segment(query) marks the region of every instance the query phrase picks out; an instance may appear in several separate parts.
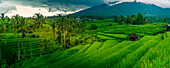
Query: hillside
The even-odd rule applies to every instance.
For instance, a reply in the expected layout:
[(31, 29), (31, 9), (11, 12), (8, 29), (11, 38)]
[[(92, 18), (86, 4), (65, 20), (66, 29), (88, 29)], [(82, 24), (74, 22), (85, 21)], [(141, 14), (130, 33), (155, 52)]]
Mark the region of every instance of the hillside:
[(77, 13), (74, 14), (77, 15), (81, 15), (92, 14), (96, 14), (96, 10), (97, 12), (102, 11), (104, 10), (102, 9), (105, 9), (111, 6), (107, 5), (109, 4), (104, 4), (96, 6), (86, 9), (87, 10), (83, 10)]
[[(98, 7), (94, 7), (87, 9), (86, 9), (82, 11), (75, 13), (77, 15), (81, 15), (85, 14), (90, 15), (95, 15), (93, 14), (98, 15), (118, 15), (116, 16), (122, 15), (127, 16), (135, 14), (136, 15), (140, 12), (145, 16), (156, 17), (154, 16), (159, 17), (169, 17), (170, 13), (168, 13), (170, 10), (169, 8), (162, 8), (157, 6), (153, 4), (147, 4), (139, 2), (124, 2), (119, 4), (117, 4), (106, 8), (102, 8), (105, 6), (101, 5), (97, 6)], [(90, 9), (99, 9), (97, 10), (88, 10)]]
[[(154, 31), (160, 31), (165, 29), (161, 26), (166, 24), (162, 24), (158, 23), (158, 24), (135, 25), (119, 25), (115, 23), (111, 24), (115, 26), (106, 27), (108, 26), (105, 26), (111, 22), (106, 22), (106, 20), (101, 20), (103, 21), (98, 20), (100, 21), (92, 21), (88, 23), (88, 26), (92, 24), (96, 24), (99, 28), (95, 30), (89, 30), (84, 34), (89, 34), (91, 33), (97, 36), (99, 40), (92, 43), (86, 44), (79, 44), (79, 45), (66, 50), (58, 50), (51, 54), (47, 54), (39, 57), (33, 57), (30, 59), (25, 60), (15, 64), (11, 66), (11, 68), (15, 68), (19, 67), (24, 68), (51, 68), (55, 67), (60, 68), (97, 68), (144, 68), (152, 68), (150, 67), (160, 68), (158, 67), (168, 68), (169, 66), (168, 60), (170, 59), (169, 56), (169, 50), (170, 34), (169, 32), (165, 33), (161, 33), (157, 35), (151, 35), (154, 34)], [(137, 33), (140, 37), (140, 40), (136, 41), (128, 41), (126, 36), (133, 32)], [(160, 63), (158, 65), (158, 62), (162, 62)], [(161, 59), (164, 58), (164, 60)], [(157, 28), (159, 29), (154, 29)]]

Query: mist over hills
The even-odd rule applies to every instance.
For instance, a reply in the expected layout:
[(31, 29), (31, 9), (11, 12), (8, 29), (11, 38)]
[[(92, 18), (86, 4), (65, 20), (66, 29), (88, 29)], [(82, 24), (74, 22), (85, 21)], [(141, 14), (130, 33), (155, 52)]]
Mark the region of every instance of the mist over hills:
[(104, 1), (105, 0), (96, 0), (98, 1), (94, 0), (87, 0), (89, 1), (85, 0), (1, 0), (4, 1), (9, 1), (22, 5), (36, 7), (42, 7), (55, 8), (54, 12), (55, 11), (59, 10), (62, 11), (73, 11), (86, 8), (91, 7), (93, 6), (102, 4)]

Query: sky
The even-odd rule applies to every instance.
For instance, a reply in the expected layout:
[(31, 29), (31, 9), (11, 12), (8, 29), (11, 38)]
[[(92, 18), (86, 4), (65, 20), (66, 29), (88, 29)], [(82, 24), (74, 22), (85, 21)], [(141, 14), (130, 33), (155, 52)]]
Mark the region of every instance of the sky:
[[(14, 15), (18, 14), (25, 17), (30, 17), (32, 16), (36, 13), (40, 13), (44, 15), (45, 16), (52, 16), (58, 14), (69, 14), (77, 12), (87, 8), (105, 3), (117, 1), (121, 1), (119, 2), (118, 3), (118, 4), (122, 2), (132, 2), (135, 0), (0, 0), (0, 13), (7, 13), (4, 15), (10, 16), (8, 17), (12, 17)], [(170, 8), (170, 0), (137, 0), (137, 2), (141, 2), (150, 4), (154, 4), (163, 8)]]

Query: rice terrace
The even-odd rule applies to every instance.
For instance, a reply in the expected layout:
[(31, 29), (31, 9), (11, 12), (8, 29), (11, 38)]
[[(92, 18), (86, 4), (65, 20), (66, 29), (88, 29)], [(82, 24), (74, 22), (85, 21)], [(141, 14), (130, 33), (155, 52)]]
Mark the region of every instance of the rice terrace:
[[(61, 1), (57, 0), (36, 0), (38, 1), (26, 0), (21, 1), (15, 0), (0, 0), (0, 59), (0, 68), (170, 68), (170, 5), (165, 4), (167, 3), (170, 4), (170, 1), (161, 1), (157, 2), (153, 0), (144, 2), (140, 0), (127, 1), (125, 0), (87, 0), (78, 1), (66, 0)], [(12, 4), (7, 6), (3, 4)], [(22, 6), (23, 9), (17, 9)], [(15, 5), (10, 3), (17, 3)]]

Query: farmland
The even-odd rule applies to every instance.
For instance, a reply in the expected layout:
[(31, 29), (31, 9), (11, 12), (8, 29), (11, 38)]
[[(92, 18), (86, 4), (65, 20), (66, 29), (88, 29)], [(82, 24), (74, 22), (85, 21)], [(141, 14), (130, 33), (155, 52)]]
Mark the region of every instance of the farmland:
[[(55, 49), (53, 46), (54, 49), (47, 48), (46, 47), (42, 53), (44, 55), (40, 56), (39, 57), (40, 51), (39, 43), (39, 38), (34, 38), (30, 40), (30, 38), (29, 37), (25, 39), (25, 43), (24, 47), (25, 53), (24, 52), (25, 59), (12, 65), (11, 67), (32, 68), (44, 68), (48, 67), (53, 68), (51, 67), (64, 68), (80, 68), (78, 67), (87, 68), (139, 68), (153, 68), (151, 67), (160, 68), (169, 68), (170, 66), (169, 61), (170, 57), (169, 53), (170, 47), (169, 49), (170, 36), (170, 32), (165, 32), (163, 31), (167, 28), (163, 28), (161, 27), (167, 24), (165, 23), (159, 23), (140, 25), (120, 25), (116, 23), (112, 22), (112, 20), (99, 20), (97, 21), (91, 21), (87, 22), (87, 30), (76, 36), (77, 37), (85, 36), (87, 34), (93, 36), (93, 40), (96, 39), (95, 41), (89, 43), (87, 42), (91, 40), (90, 38), (85, 41), (84, 42), (77, 45), (68, 49), (63, 49), (59, 46), (62, 45), (56, 42), (56, 46), (54, 47), (61, 49), (53, 50)], [(5, 34), (9, 37), (7, 39), (3, 38), (7, 42), (4, 45), (1, 41), (2, 46), (7, 47), (16, 52), (13, 53), (16, 54), (18, 50), (17, 51), (18, 47), (17, 41), (18, 39), (16, 35), (12, 33), (7, 33)], [(129, 41), (127, 37), (130, 33), (135, 33), (139, 35), (140, 39), (137, 41)], [(96, 24), (98, 28), (94, 30), (91, 30), (90, 28), (92, 24)], [(114, 26), (108, 26), (108, 24), (112, 24)], [(20, 42), (21, 42), (22, 38), (19, 38)], [(53, 45), (53, 42), (51, 42), (50, 45)], [(3, 49), (2, 47), (2, 51), (6, 51)], [(32, 47), (29, 46), (31, 45)]]

